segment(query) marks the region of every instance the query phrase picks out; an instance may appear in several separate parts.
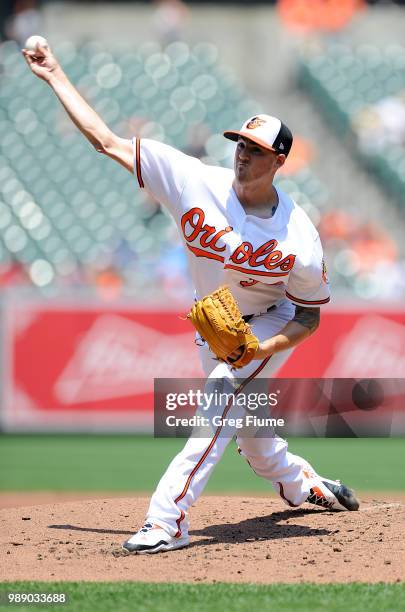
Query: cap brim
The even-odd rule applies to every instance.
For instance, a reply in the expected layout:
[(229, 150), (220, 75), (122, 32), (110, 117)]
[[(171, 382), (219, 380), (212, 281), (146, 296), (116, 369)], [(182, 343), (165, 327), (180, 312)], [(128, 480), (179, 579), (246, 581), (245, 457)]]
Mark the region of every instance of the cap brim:
[(245, 132), (237, 131), (227, 131), (223, 133), (224, 137), (233, 141), (237, 141), (239, 136), (241, 136), (249, 140), (268, 150), (279, 153), (278, 151), (268, 144), (260, 139), (256, 137)]

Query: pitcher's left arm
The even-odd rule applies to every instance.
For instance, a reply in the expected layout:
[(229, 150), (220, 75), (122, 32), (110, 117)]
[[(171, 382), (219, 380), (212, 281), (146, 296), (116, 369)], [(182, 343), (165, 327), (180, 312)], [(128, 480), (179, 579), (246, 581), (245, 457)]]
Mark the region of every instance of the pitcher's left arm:
[(286, 324), (284, 328), (277, 334), (260, 343), (258, 351), (256, 352), (255, 359), (263, 359), (273, 354), (293, 347), (297, 345), (315, 332), (319, 325), (320, 321), (320, 307), (303, 307), (297, 305), (294, 318)]

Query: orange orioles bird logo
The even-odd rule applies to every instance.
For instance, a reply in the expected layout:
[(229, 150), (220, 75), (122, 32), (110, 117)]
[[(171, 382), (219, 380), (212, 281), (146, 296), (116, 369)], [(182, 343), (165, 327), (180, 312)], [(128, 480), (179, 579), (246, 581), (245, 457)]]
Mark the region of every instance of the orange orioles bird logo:
[(246, 124), (247, 129), (254, 129), (261, 126), (262, 125), (266, 122), (265, 120), (259, 117), (254, 117)]

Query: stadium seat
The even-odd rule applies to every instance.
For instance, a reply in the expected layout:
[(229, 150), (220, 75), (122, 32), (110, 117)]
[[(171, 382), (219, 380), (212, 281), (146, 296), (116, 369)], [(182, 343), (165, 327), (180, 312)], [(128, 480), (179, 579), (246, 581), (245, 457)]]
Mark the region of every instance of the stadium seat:
[[(314, 52), (302, 53), (299, 74), (300, 84), (307, 89), (317, 106), (321, 108), (330, 123), (340, 135), (350, 135), (355, 143), (358, 138), (356, 119), (360, 113), (366, 109), (372, 109), (381, 102), (391, 97), (403, 96), (405, 89), (405, 48), (400, 45), (389, 45), (383, 49), (371, 44), (350, 48), (339, 44), (332, 44)], [(401, 206), (405, 207), (404, 191), (405, 187), (405, 138), (401, 146), (383, 146), (381, 153), (376, 145), (368, 151), (360, 145), (360, 138), (357, 154), (364, 163), (379, 179), (383, 185), (396, 199)]]

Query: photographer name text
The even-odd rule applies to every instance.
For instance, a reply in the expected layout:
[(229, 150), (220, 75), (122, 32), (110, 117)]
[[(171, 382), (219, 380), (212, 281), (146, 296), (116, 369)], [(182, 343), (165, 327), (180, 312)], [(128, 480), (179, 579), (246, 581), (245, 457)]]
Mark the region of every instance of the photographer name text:
[(224, 427), (228, 426), (233, 428), (240, 429), (247, 426), (260, 427), (281, 427), (285, 426), (285, 420), (282, 418), (259, 417), (255, 415), (251, 415), (247, 414), (242, 418), (227, 418), (220, 415), (216, 415), (210, 418), (200, 415), (195, 415), (191, 417), (177, 417), (174, 415), (168, 415), (165, 420), (167, 427), (207, 427), (211, 426), (218, 427)]

